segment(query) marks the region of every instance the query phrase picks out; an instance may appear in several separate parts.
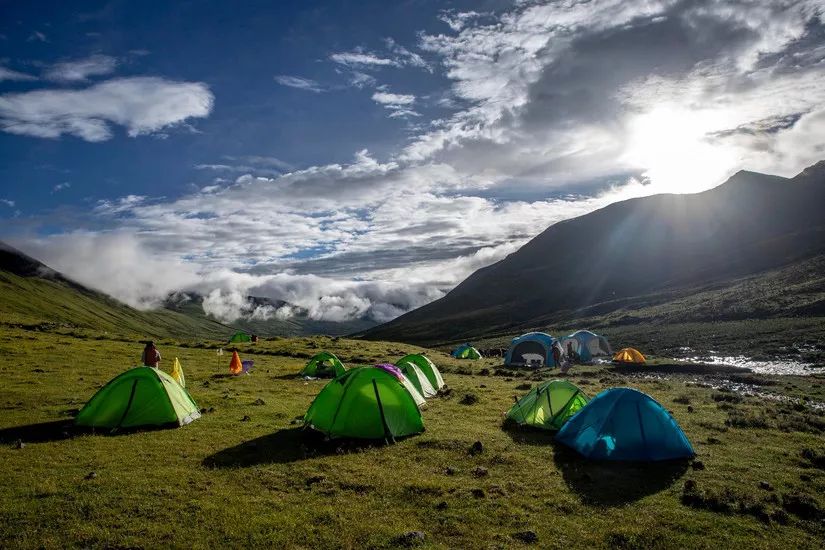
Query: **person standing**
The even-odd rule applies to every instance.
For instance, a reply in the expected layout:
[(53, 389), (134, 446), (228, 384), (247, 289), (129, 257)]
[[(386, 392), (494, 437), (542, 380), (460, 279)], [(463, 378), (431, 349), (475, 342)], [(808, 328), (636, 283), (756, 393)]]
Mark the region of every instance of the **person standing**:
[(141, 359), (144, 366), (158, 368), (161, 360), (161, 354), (155, 346), (154, 341), (149, 341), (143, 351)]

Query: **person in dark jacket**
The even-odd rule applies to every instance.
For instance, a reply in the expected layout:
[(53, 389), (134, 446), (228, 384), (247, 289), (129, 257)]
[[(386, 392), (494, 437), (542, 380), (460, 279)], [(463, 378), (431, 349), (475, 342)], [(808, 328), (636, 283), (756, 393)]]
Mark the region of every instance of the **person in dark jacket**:
[(155, 346), (154, 341), (149, 341), (143, 351), (141, 359), (144, 366), (158, 368), (161, 360), (161, 355)]

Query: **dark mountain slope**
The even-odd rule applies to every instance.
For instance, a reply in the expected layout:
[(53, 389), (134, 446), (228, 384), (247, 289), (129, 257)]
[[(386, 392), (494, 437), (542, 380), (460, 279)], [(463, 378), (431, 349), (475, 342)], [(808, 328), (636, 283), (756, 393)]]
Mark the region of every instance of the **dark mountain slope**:
[(504, 260), (477, 271), (443, 298), (365, 333), (366, 338), (424, 343), (440, 342), (517, 327), (535, 326), (539, 319), (573, 317), (578, 309), (605, 303), (604, 312), (613, 310), (609, 304), (625, 298), (723, 281), (792, 263), (825, 251), (825, 162), (821, 162), (791, 179), (742, 171), (717, 188), (693, 195), (660, 195), (619, 202), (581, 217), (556, 223)]

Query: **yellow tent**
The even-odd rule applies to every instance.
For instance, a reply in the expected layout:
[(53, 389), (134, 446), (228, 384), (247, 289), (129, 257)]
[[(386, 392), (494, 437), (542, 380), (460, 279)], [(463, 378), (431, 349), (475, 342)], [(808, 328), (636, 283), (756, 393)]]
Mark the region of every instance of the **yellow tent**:
[(229, 368), (232, 375), (239, 375), (243, 373), (243, 368), (241, 360), (237, 351), (233, 351), (233, 352)]
[(181, 385), (181, 387), (185, 387), (185, 378), (182, 366), (177, 357), (175, 357), (171, 377)]
[(642, 353), (633, 348), (624, 348), (613, 354), (613, 362), (629, 364), (645, 364), (646, 359)]

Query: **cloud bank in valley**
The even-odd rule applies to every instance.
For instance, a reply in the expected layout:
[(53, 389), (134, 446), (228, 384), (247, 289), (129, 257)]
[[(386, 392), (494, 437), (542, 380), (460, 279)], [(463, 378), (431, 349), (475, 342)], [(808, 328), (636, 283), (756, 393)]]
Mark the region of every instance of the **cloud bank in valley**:
[[(222, 177), (187, 195), (171, 199), (135, 196), (99, 203), (93, 216), (98, 227), (45, 237), (21, 236), (13, 242), (70, 276), (139, 307), (152, 307), (176, 290), (202, 293), (206, 311), (221, 319), (292, 315), (293, 308), (251, 307), (246, 296), (261, 296), (292, 303), (314, 319), (336, 321), (366, 317), (382, 322), (438, 298), (475, 270), (501, 259), (554, 222), (586, 213), (615, 201), (660, 192), (696, 192), (715, 186), (742, 167), (790, 176), (821, 158), (825, 147), (825, 51), (811, 36), (822, 36), (825, 18), (820, 2), (702, 2), (609, 0), (583, 3), (522, 3), (500, 14), (445, 13), (443, 33), (422, 33), (416, 46), (387, 41), (386, 51), (376, 52), (356, 45), (323, 61), (347, 70), (341, 74), (391, 116), (419, 123), (432, 97), (380, 85), (381, 71), (433, 71), (451, 82), (442, 95), (452, 107), (448, 115), (419, 125), (407, 145), (383, 160), (358, 150), (351, 162), (323, 164), (297, 169), (289, 165), (269, 166), (251, 159), (231, 165), (220, 159), (201, 169), (220, 171)], [(80, 90), (35, 92), (0, 97), (0, 118), (18, 124), (16, 132), (51, 137), (69, 132), (93, 142), (110, 136), (109, 124), (121, 124), (134, 136), (211, 112), (212, 94), (197, 84), (147, 79), (115, 79)], [(336, 89), (303, 77), (277, 76), (279, 84), (332, 97)], [(124, 93), (137, 87), (146, 101), (122, 101)], [(84, 108), (64, 108), (78, 98), (66, 94), (85, 94)], [(94, 74), (75, 69), (75, 81)]]

